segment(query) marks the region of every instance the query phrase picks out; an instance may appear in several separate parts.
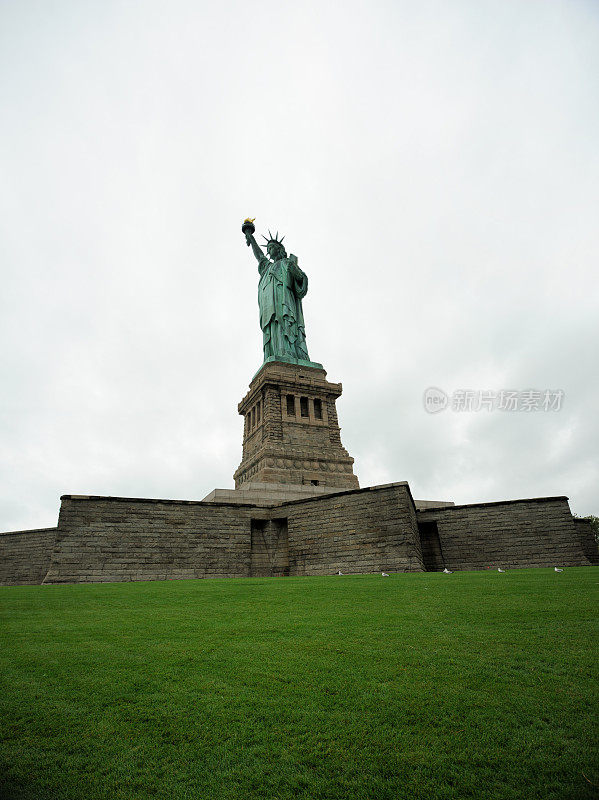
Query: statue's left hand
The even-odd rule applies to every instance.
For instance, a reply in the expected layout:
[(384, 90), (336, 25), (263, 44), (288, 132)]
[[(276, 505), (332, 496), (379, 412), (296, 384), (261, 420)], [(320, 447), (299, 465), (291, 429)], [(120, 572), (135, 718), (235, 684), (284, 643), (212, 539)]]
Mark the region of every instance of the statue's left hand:
[(300, 277), (301, 273), (298, 263), (298, 257), (293, 254), (289, 254), (289, 260), (291, 263), (291, 273), (296, 277)]

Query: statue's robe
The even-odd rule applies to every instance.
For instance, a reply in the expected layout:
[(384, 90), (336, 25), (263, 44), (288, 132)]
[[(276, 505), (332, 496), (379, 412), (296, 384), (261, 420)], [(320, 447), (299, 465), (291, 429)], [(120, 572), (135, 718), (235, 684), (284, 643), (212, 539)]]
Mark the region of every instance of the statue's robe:
[(263, 334), (264, 359), (271, 357), (282, 357), (309, 361), (305, 335), (305, 328), (301, 300), (306, 295), (308, 287), (308, 278), (298, 266), (296, 256), (290, 256), (271, 262), (266, 256), (259, 260), (260, 279), (258, 289), (258, 298), (260, 314), (260, 324)]

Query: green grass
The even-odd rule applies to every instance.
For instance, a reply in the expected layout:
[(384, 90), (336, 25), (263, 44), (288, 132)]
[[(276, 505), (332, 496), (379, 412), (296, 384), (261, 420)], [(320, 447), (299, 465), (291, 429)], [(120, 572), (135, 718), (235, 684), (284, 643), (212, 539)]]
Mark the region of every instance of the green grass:
[(594, 726), (597, 710), (596, 605), (599, 569), (578, 567), (559, 574), (546, 570), (436, 574), (196, 581), (1, 588), (0, 593), (0, 726), (0, 798), (134, 799), (139, 798), (348, 798), (352, 799), (525, 798), (593, 798), (599, 790), (599, 773)]

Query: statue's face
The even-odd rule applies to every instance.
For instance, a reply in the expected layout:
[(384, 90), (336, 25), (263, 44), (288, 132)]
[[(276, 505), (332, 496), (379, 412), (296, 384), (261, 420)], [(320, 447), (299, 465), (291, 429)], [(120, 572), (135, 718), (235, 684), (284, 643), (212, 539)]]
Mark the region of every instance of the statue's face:
[(275, 242), (270, 242), (267, 248), (267, 252), (270, 257), (274, 260), (285, 257), (285, 251), (284, 247), (280, 244)]

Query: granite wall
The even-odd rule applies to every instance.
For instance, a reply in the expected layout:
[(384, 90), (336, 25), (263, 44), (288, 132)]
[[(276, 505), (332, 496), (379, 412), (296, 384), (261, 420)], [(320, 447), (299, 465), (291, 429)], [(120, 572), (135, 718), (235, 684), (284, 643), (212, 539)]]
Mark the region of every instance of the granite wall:
[(278, 515), (287, 514), (290, 561), (290, 575), (317, 575), (330, 574), (340, 570), (344, 573), (358, 573), (420, 571), (424, 569), (416, 520), (416, 512), (408, 485), (404, 482), (328, 495), (319, 498), (290, 501), (278, 507)]
[(250, 573), (250, 514), (248, 507), (196, 502), (99, 497), (63, 496), (57, 534), (45, 583), (64, 583), (199, 578), (247, 577)]
[(50, 564), (45, 583), (178, 579), (189, 578), (332, 574), (339, 569), (346, 573), (422, 570), (422, 564), (415, 510), (407, 483), (391, 485), (296, 501), (269, 508), (227, 503), (148, 500), (120, 498), (64, 496)]
[(543, 498), (456, 506), (433, 510), (417, 512), (419, 524), (436, 522), (444, 565), (451, 570), (473, 570), (495, 567), (511, 568), (589, 565), (589, 561), (582, 549), (580, 536), (569, 508), (567, 496)]
[(592, 565), (599, 565), (599, 546), (595, 537), (595, 533), (590, 521), (587, 519), (574, 517), (575, 526), (583, 553)]
[(501, 566), (505, 568), (586, 565), (599, 562), (589, 523), (573, 519), (565, 496), (439, 508), (416, 512), (407, 483), (397, 483), (288, 501), (269, 508), (241, 503), (158, 500), (64, 495), (57, 528), (0, 534), (0, 584), (63, 583), (226, 577), (313, 575), (414, 571), (433, 569), (470, 570)]
[(23, 531), (0, 533), (0, 585), (31, 584), (41, 584), (49, 567), (50, 557), (57, 532), (57, 527)]

